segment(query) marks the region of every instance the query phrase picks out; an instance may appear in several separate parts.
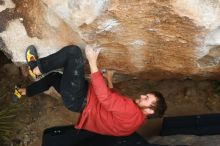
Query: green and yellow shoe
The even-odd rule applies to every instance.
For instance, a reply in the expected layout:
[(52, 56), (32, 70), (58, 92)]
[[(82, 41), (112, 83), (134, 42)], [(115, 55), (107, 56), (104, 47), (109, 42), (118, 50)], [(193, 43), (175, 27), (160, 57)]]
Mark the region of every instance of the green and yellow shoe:
[(38, 58), (38, 54), (36, 48), (32, 45), (28, 47), (25, 54), (27, 63), (28, 65), (28, 69), (29, 67), (28, 71), (30, 76), (34, 79), (38, 79), (44, 77), (41, 75), (39, 76), (34, 74), (33, 71), (33, 69), (37, 66), (37, 62), (36, 62)]
[(31, 70), (33, 70), (37, 65), (36, 60), (37, 62), (38, 56), (38, 54), (36, 48), (32, 45), (28, 47), (25, 54), (27, 63)]
[(14, 103), (18, 102), (18, 99), (19, 101), (22, 97), (22, 93), (18, 91), (20, 90), (19, 89), (17, 85), (16, 84), (14, 91), (14, 95), (12, 97), (13, 102), (16, 102)]

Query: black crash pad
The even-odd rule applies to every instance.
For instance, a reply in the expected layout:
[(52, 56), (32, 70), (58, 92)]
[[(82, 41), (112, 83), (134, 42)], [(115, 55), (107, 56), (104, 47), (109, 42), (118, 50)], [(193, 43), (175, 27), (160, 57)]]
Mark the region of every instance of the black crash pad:
[(207, 135), (215, 135), (220, 134), (220, 114), (204, 114), (202, 115), (183, 116), (171, 117), (165, 117), (163, 120), (162, 129), (160, 134), (161, 136), (174, 135), (180, 134), (189, 135), (196, 135), (200, 136)]
[[(139, 134), (135, 133), (125, 137), (120, 137), (101, 135), (98, 134), (94, 135), (89, 136), (91, 137), (82, 138), (84, 139), (78, 141), (78, 139), (72, 136), (77, 133), (74, 130), (73, 125), (70, 126), (65, 126), (49, 128), (45, 130), (43, 135), (42, 146), (160, 146), (158, 145), (150, 144), (142, 137)], [(77, 143), (74, 143), (73, 145), (74, 138), (77, 139)], [(81, 138), (83, 134), (83, 130), (81, 130)]]

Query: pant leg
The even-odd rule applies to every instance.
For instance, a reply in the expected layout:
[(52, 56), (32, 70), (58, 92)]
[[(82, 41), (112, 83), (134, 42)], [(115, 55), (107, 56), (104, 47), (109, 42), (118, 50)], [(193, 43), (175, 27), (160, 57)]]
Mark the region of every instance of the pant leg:
[(61, 82), (61, 93), (65, 106), (70, 110), (76, 112), (80, 112), (82, 109), (82, 105), (84, 101), (87, 94), (87, 90), (88, 86), (84, 76), (84, 60), (80, 49), (74, 49), (75, 53), (74, 55), (71, 54), (68, 59), (64, 67), (63, 76)]
[[(49, 128), (45, 130), (44, 131), (42, 142), (42, 146), (81, 146), (81, 143), (91, 138), (96, 135), (95, 133), (84, 130), (81, 130), (75, 129), (73, 125), (68, 126), (56, 127)], [(83, 146), (85, 146), (84, 144)]]
[(30, 97), (43, 92), (47, 90), (52, 86), (56, 89), (56, 91), (60, 93), (60, 86), (61, 82), (62, 74), (61, 74), (57, 72), (53, 72), (49, 74), (43, 78), (38, 81), (37, 81), (26, 87), (26, 96)]
[(42, 73), (46, 73), (52, 70), (60, 68), (64, 68), (63, 76), (62, 77), (61, 81), (60, 92), (62, 96), (64, 104), (69, 110), (76, 112), (80, 112), (82, 109), (83, 102), (85, 102), (85, 98), (87, 93), (88, 84), (85, 79), (84, 76), (84, 60), (82, 54), (82, 53), (79, 47), (71, 45), (72, 46), (67, 46), (55, 53), (46, 57), (42, 58), (38, 60), (38, 66), (40, 70)]
[(43, 58), (41, 58), (37, 60), (37, 64), (41, 72), (42, 73), (44, 74), (49, 72), (53, 70), (59, 69), (60, 68), (64, 68), (70, 57), (77, 57), (81, 52), (80, 48), (79, 47), (74, 45), (72, 45), (64, 47), (55, 53), (50, 55)]

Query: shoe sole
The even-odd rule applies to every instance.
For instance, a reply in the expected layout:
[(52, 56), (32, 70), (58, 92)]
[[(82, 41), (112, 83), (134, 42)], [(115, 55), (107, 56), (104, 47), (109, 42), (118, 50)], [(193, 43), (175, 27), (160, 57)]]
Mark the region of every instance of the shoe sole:
[(32, 45), (30, 46), (26, 49), (25, 56), (27, 64), (29, 64), (28, 57), (28, 52), (30, 49), (30, 54), (33, 55), (36, 60), (38, 59), (38, 54), (36, 49), (35, 46)]
[(33, 45), (29, 46), (26, 50), (25, 55), (26, 61), (28, 65), (29, 74), (33, 79), (37, 80), (43, 78), (43, 75), (38, 75), (40, 76), (35, 75), (31, 69), (30, 70), (29, 62), (31, 61), (28, 61), (28, 51), (30, 51), (30, 53), (33, 57), (34, 55), (35, 60), (39, 59), (38, 58), (38, 54), (35, 46)]

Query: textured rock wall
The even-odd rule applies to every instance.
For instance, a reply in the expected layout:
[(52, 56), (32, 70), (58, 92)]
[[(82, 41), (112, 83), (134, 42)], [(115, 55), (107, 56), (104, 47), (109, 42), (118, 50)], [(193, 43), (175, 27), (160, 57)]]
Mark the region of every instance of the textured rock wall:
[(127, 74), (141, 78), (152, 79), (158, 80), (168, 78), (197, 78), (201, 79), (208, 78), (218, 78), (219, 74), (220, 40), (220, 0), (164, 0), (104, 0), (64, 0), (60, 1), (56, 0), (0, 0), (0, 49), (9, 54), (14, 62), (25, 62), (24, 51), (28, 45), (33, 44), (37, 46), (40, 56), (43, 57), (58, 50), (63, 46), (70, 44), (76, 44), (83, 48), (84, 44), (95, 44), (102, 49), (99, 62), (101, 67), (115, 69), (118, 73)]

